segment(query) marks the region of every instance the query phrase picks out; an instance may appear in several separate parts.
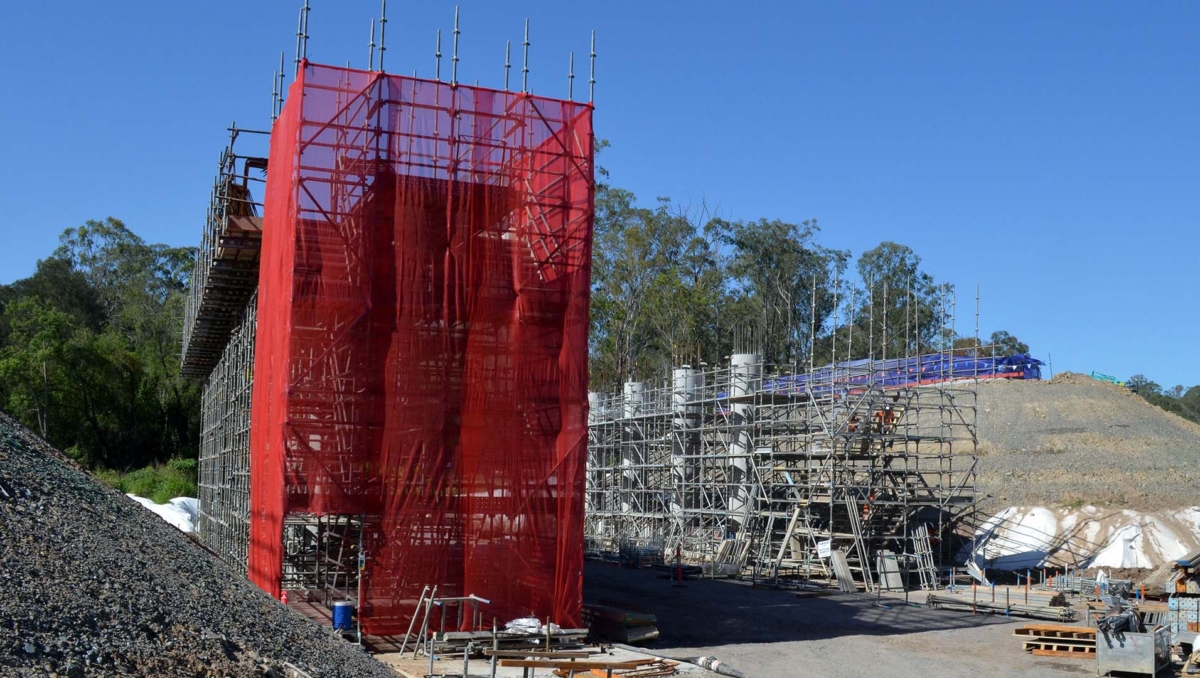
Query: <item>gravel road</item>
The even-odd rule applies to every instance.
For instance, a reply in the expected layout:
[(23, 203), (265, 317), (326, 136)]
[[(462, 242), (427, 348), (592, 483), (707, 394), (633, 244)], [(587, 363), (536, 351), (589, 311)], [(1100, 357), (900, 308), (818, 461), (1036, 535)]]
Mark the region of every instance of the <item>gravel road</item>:
[(396, 675), (351, 644), (332, 637), (331, 631), (289, 610), (232, 571), (166, 522), (113, 489), (107, 488), (8, 417), (0, 414), (0, 676), (189, 676), (392, 676)]

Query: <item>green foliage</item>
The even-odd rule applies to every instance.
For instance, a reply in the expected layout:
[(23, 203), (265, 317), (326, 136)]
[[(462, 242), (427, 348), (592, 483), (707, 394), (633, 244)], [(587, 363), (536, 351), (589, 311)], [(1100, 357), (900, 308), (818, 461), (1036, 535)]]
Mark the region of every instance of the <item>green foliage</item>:
[(89, 467), (133, 469), (180, 456), (195, 456), (198, 444), (199, 388), (179, 378), (179, 327), (192, 257), (190, 249), (147, 244), (114, 218), (65, 230), (53, 257), (40, 261), (33, 276), (0, 287), (0, 406)]
[(911, 248), (888, 240), (863, 253), (855, 264), (860, 279), (848, 282), (839, 293), (846, 301), (837, 333), (837, 346), (830, 346), (822, 357), (827, 361), (833, 358), (890, 358), (940, 350), (946, 347), (952, 318), (953, 286), (936, 282), (933, 276), (920, 268), (921, 259)]
[(1200, 385), (1187, 389), (1179, 399), (1181, 407), (1188, 417), (1196, 421), (1200, 422)]
[(993, 357), (1010, 356), (1020, 354), (1029, 355), (1029, 347), (1007, 331), (1001, 330), (992, 333), (990, 337), (984, 340), (979, 340), (972, 336), (957, 335), (952, 345), (957, 355), (981, 357)]
[(823, 327), (833, 313), (837, 296), (834, 282), (844, 271), (849, 252), (833, 251), (815, 244), (819, 228), (815, 219), (796, 224), (764, 219), (751, 222), (730, 222), (716, 218), (707, 227), (727, 249), (725, 271), (729, 285), (731, 317), (740, 325), (755, 327), (755, 342), (767, 362), (782, 365), (805, 364), (812, 349), (812, 329)]
[[(951, 337), (949, 331), (953, 288), (920, 269), (920, 258), (905, 245), (887, 241), (863, 253), (855, 263), (856, 278), (848, 277), (852, 254), (819, 245), (820, 227), (815, 219), (794, 223), (773, 219), (734, 221), (711, 215), (705, 207), (692, 211), (661, 197), (652, 207), (641, 206), (632, 192), (606, 184), (607, 172), (600, 171), (601, 183), (597, 186), (594, 236), (590, 358), (591, 388), (614, 392), (628, 379), (659, 381), (668, 378), (670, 367), (682, 364), (723, 364), (731, 353), (748, 350), (759, 351), (767, 362), (785, 369), (869, 356), (880, 358), (941, 349)], [(597, 152), (608, 145), (599, 141)]]
[(1178, 385), (1166, 391), (1157, 383), (1142, 374), (1135, 374), (1125, 382), (1125, 386), (1152, 404), (1196, 423), (1200, 423), (1200, 386), (1195, 386), (1188, 388)]
[(1030, 350), (1028, 345), (1006, 331), (1001, 330), (993, 332), (989, 340), (989, 344), (994, 347), (996, 355), (1007, 356), (1022, 354), (1028, 355)]
[(196, 483), (195, 460), (172, 459), (168, 463), (150, 466), (126, 473), (122, 473), (107, 469), (99, 469), (94, 473), (100, 480), (124, 493), (133, 494), (150, 499), (156, 503), (165, 503), (173, 498), (183, 496), (196, 496)]

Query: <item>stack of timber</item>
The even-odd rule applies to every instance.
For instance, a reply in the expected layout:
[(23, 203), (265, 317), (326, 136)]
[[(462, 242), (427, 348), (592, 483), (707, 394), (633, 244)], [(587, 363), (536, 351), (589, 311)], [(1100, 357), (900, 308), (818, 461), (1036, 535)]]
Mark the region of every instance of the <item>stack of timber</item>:
[(634, 611), (607, 605), (594, 605), (590, 604), (583, 607), (583, 621), (588, 627), (593, 638), (616, 642), (633, 644), (653, 641), (659, 637), (656, 614)]
[(584, 673), (567, 668), (558, 668), (552, 673), (560, 678), (571, 678), (581, 676), (586, 676), (598, 678), (607, 678), (611, 676), (615, 678), (653, 678), (676, 675), (678, 662), (656, 658), (634, 660), (638, 664), (634, 667), (613, 669), (593, 667)]
[(1016, 586), (1000, 586), (978, 587), (972, 587), (933, 592), (928, 595), (927, 603), (930, 607), (1020, 616), (1057, 621), (1070, 621), (1074, 619), (1074, 611), (1068, 607), (1063, 592)]
[(1076, 658), (1096, 658), (1096, 628), (1049, 624), (1029, 624), (1013, 630), (1013, 635), (1023, 638), (1023, 649), (1037, 656)]

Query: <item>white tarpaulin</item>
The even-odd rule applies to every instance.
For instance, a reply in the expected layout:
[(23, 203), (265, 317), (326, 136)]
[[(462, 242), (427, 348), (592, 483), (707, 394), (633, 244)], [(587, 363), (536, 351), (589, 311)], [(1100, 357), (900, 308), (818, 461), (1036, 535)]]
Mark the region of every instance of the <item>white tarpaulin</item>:
[(1014, 570), (1030, 568), (1075, 566), (1079, 567), (1156, 568), (1200, 548), (1200, 507), (1146, 512), (1085, 506), (1080, 508), (1010, 507), (990, 518), (976, 532), (974, 560), (981, 567)]
[(195, 524), (197, 515), (198, 499), (189, 497), (179, 497), (171, 499), (167, 504), (158, 504), (148, 499), (132, 494), (126, 495), (161, 517), (164, 520), (183, 532), (190, 533), (195, 531)]

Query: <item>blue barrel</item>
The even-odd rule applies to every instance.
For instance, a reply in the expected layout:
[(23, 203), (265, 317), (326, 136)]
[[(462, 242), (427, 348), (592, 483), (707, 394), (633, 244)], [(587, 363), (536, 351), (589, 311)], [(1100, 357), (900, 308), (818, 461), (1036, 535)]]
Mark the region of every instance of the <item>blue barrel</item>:
[(341, 631), (348, 632), (352, 630), (353, 605), (349, 602), (343, 601), (333, 602), (332, 613), (332, 620), (333, 628)]

